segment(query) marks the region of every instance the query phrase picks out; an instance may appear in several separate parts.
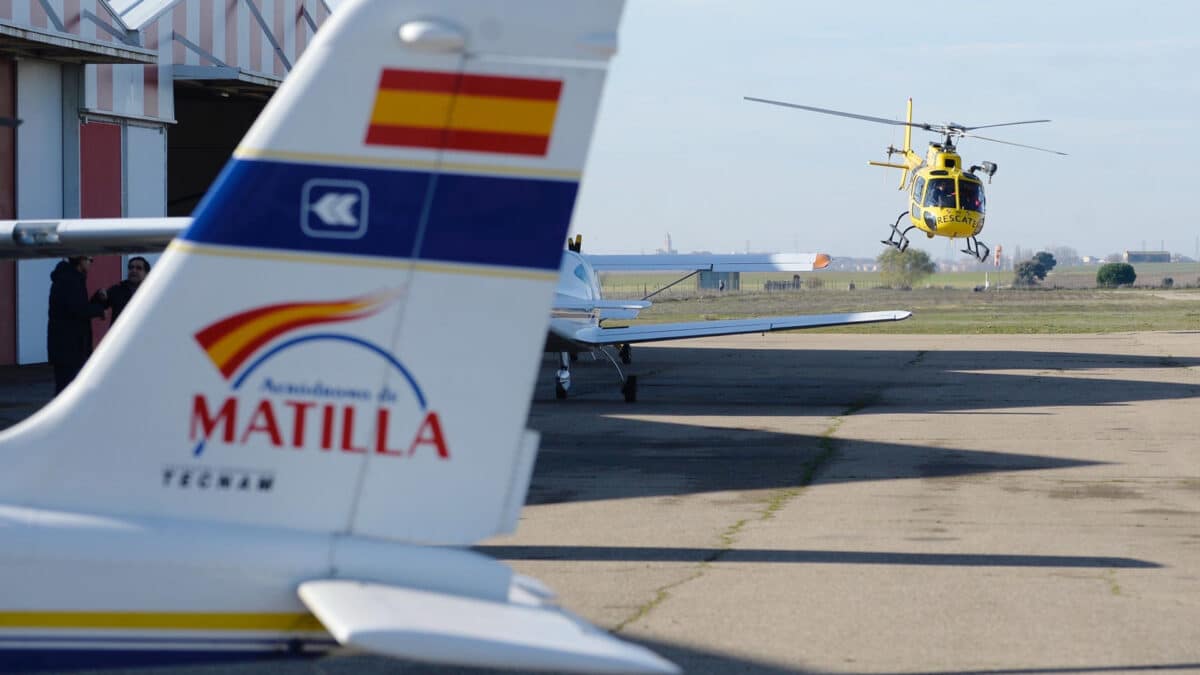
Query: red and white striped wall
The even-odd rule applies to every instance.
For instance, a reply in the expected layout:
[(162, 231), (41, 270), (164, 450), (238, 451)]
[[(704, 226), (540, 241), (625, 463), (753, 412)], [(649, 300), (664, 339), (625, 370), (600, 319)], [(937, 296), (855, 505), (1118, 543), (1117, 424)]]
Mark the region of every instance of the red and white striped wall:
[[(166, 135), (175, 119), (174, 99), (176, 66), (191, 66), (189, 77), (203, 76), (203, 68), (219, 69), (223, 78), (247, 79), (268, 85), (283, 79), (330, 13), (324, 0), (0, 0), (0, 24), (61, 36), (88, 43), (147, 50), (158, 56), (156, 65), (98, 63), (104, 56), (82, 67), (82, 90), (78, 100), (69, 100), (72, 72), (79, 73), (78, 66), (26, 57), (19, 61), (0, 54), (0, 117), (20, 117), (24, 122), (19, 128), (0, 127), (0, 219), (166, 215)], [(0, 365), (45, 360), (45, 319), (50, 270), (56, 261), (0, 262)], [(115, 283), (123, 276), (121, 257), (97, 258), (88, 283), (93, 289)], [(65, 112), (82, 107), (79, 118)], [(96, 322), (97, 341), (105, 328)]]
[(142, 46), (159, 52), (159, 66), (147, 66), (99, 64), (88, 66), (85, 106), (90, 110), (170, 121), (173, 117), (173, 102), (170, 86), (160, 86), (172, 81), (172, 67), (176, 65), (236, 68), (247, 75), (282, 80), (311, 39), (315, 31), (329, 16), (329, 9), (322, 0), (177, 0), (139, 28)]

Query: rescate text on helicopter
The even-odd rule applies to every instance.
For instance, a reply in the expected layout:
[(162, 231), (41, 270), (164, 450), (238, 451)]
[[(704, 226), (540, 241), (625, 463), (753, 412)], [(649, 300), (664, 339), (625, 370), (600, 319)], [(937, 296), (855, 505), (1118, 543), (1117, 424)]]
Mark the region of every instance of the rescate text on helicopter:
[[(986, 202), (980, 174), (987, 175), (989, 183), (997, 168), (995, 163), (986, 161), (964, 168), (955, 140), (967, 137), (1063, 155), (1058, 151), (980, 136), (971, 132), (979, 129), (1050, 122), (1044, 119), (971, 126), (956, 123), (932, 124), (912, 121), (912, 98), (908, 100), (906, 122), (780, 101), (746, 96), (745, 100), (886, 124), (905, 127), (903, 149), (888, 145), (886, 162), (869, 161), (870, 165), (903, 169), (899, 189), (909, 191), (909, 208), (900, 214), (892, 224), (889, 237), (881, 242), (904, 252), (910, 243), (907, 234), (915, 228), (921, 230), (930, 238), (937, 236), (966, 239), (966, 248), (962, 251), (982, 262), (988, 258), (990, 249), (976, 238), (984, 226)], [(930, 142), (926, 155), (922, 157), (911, 149), (911, 134), (913, 127), (943, 135), (942, 142)], [(890, 160), (895, 153), (901, 155), (903, 162), (898, 164)], [(910, 223), (901, 230), (901, 222), (907, 214)]]

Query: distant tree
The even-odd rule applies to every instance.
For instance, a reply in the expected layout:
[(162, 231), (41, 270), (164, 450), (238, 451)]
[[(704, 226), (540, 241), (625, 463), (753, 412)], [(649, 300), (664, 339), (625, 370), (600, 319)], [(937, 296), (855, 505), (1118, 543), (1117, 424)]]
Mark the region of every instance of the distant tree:
[(890, 247), (878, 256), (877, 261), (880, 267), (881, 277), (884, 282), (893, 286), (910, 288), (918, 282), (934, 273), (936, 269), (936, 265), (925, 251), (918, 249), (910, 249), (903, 252)]
[(1163, 278), (1161, 284), (1163, 288), (1171, 288), (1174, 286), (1174, 282), (1173, 278), (1168, 276)]
[(1081, 258), (1076, 249), (1068, 246), (1057, 246), (1049, 249), (1054, 256), (1057, 262), (1066, 266), (1072, 266), (1077, 265), (1081, 262)]
[[(1046, 272), (1052, 271), (1057, 264), (1057, 261), (1054, 255), (1045, 251), (1041, 251), (1034, 254), (1033, 260), (1041, 264)], [(1044, 273), (1040, 278), (1044, 278)]]
[(1126, 285), (1132, 285), (1136, 279), (1136, 273), (1133, 266), (1127, 263), (1106, 263), (1099, 268), (1096, 279), (1099, 286), (1104, 287), (1114, 287)]
[(1014, 269), (1014, 279), (1013, 284), (1016, 286), (1034, 286), (1040, 280), (1044, 279), (1046, 275), (1046, 270), (1042, 263), (1035, 259), (1018, 263)]

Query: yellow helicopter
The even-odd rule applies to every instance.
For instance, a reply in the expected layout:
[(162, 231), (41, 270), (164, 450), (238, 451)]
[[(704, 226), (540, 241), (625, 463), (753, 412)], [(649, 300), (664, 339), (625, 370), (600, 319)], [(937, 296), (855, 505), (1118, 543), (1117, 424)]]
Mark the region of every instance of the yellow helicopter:
[[(998, 166), (988, 161), (965, 168), (956, 149), (956, 139), (968, 137), (1062, 155), (1067, 154), (1058, 151), (980, 136), (971, 132), (979, 129), (1050, 122), (1050, 120), (1032, 120), (973, 126), (951, 123), (940, 124), (914, 123), (912, 119), (912, 98), (908, 100), (906, 122), (779, 101), (746, 96), (745, 100), (874, 122), (905, 127), (904, 148), (896, 148), (889, 145), (887, 149), (888, 162), (869, 161), (870, 165), (903, 169), (899, 190), (909, 189), (910, 208), (901, 213), (893, 224), (888, 239), (881, 242), (904, 252), (910, 244), (907, 234), (913, 229), (920, 229), (930, 238), (937, 236), (966, 239), (966, 248), (962, 251), (984, 263), (991, 252), (987, 246), (976, 238), (984, 226), (986, 201), (980, 174), (987, 175), (989, 184)], [(913, 127), (943, 135), (942, 142), (930, 142), (926, 155), (922, 157), (911, 149), (911, 134)], [(890, 160), (895, 153), (903, 156), (903, 163), (894, 163)], [(901, 231), (900, 223), (907, 214), (910, 224)]]

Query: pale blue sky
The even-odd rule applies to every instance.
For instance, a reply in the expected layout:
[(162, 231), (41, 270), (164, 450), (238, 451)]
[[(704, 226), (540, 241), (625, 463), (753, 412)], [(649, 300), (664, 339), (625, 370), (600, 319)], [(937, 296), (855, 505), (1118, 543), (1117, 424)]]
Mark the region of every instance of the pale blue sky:
[[(966, 138), (958, 147), (968, 164), (990, 159), (1000, 166), (988, 191), (988, 221), (980, 240), (1006, 249), (1067, 245), (1084, 255), (1102, 255), (1144, 245), (1194, 256), (1200, 231), (1195, 164), (1200, 158), (1200, 5), (1191, 0), (1134, 2), (980, 2), (934, 3), (856, 2), (813, 3), (794, 0), (628, 0), (573, 227), (584, 235), (586, 252), (653, 252), (669, 231), (678, 250), (753, 250), (822, 251), (838, 256), (876, 256), (889, 224), (906, 206), (897, 171), (867, 166), (867, 160), (882, 160), (888, 143), (901, 145), (903, 129), (742, 101), (744, 94), (901, 119), (907, 97), (914, 98), (914, 121), (976, 125), (1048, 117), (1053, 123), (988, 131), (989, 136), (1068, 152), (1068, 158)], [(946, 255), (948, 239), (912, 240), (936, 258)], [(924, 147), (934, 136), (915, 130), (914, 147)]]

